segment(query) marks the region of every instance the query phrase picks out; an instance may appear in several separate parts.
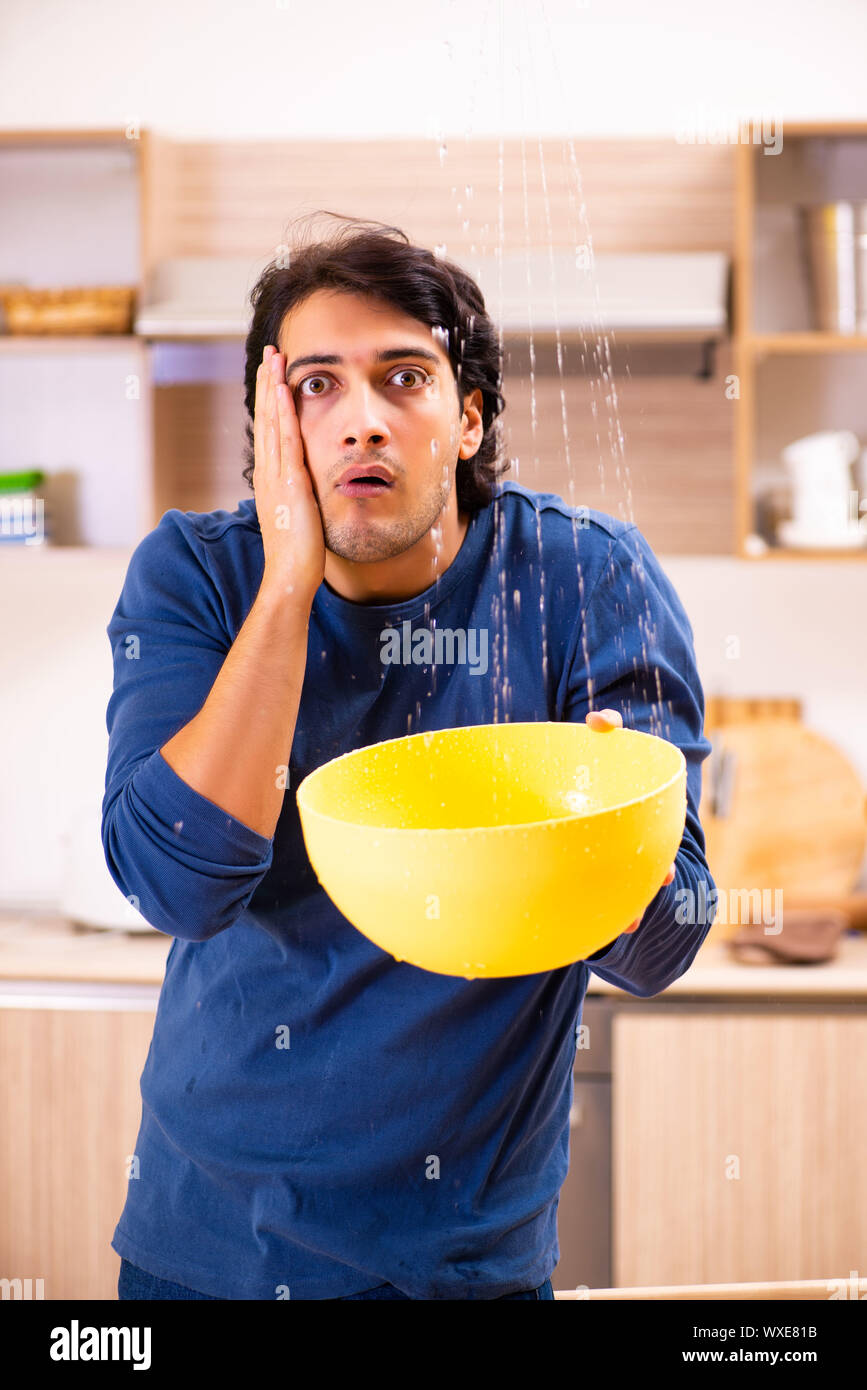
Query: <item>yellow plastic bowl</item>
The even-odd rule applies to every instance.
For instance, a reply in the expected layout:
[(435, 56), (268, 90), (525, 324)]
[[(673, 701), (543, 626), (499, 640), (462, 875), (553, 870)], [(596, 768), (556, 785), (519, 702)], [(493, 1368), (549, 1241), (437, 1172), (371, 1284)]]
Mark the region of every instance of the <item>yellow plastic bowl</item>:
[(680, 846), (686, 817), (686, 761), (679, 747), (661, 738), (626, 728), (598, 731), (572, 721), (482, 725), (415, 734), (353, 750), (317, 768), (299, 783), (297, 800), (306, 849), (320, 883), (343, 915), (363, 934), (394, 957), (433, 972), (470, 978), (514, 976), (552, 970), (586, 957), (613, 941), (654, 899)]

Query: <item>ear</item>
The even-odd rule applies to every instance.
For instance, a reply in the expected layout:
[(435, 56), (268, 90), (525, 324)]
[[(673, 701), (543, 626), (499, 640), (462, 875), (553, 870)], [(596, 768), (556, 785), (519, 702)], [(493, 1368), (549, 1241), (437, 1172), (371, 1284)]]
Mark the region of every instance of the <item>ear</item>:
[(464, 407), (461, 422), (461, 441), (459, 449), (459, 457), (463, 459), (469, 459), (479, 450), (484, 433), (484, 426), (482, 414), (483, 406), (483, 397), (480, 389), (476, 388), (464, 399)]

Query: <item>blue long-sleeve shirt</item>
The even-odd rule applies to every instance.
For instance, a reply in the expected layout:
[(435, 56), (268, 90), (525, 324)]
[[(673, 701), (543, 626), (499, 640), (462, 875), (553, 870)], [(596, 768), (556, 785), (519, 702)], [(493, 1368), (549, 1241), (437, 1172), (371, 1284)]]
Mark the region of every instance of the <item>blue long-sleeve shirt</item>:
[[(698, 812), (702, 762), (709, 752), (691, 626), (675, 591), (638, 527), (507, 481), (491, 504), (475, 513), (456, 557), (431, 588), (400, 603), (358, 605), (321, 583), (310, 614), (307, 661), (283, 807), (272, 840), (252, 830), (190, 787), (169, 766), (158, 749), (200, 710), (259, 590), (265, 561), (253, 496), (231, 512), (168, 512), (135, 549), (108, 631), (115, 662), (101, 836), (111, 877), (156, 929), (173, 937), (141, 1085), (142, 1117), (126, 1202), (111, 1243), (117, 1253), (158, 1276), (229, 1299), (329, 1298), (391, 1282), (413, 1298), (493, 1298), (543, 1283), (559, 1260), (555, 1210), (567, 1167), (574, 1053), (589, 971), (637, 996), (657, 995), (689, 967), (710, 926), (677, 910), (684, 890), (713, 889)], [(589, 709), (619, 709), (625, 726), (657, 734), (680, 746), (687, 760), (687, 816), (673, 883), (657, 892), (637, 930), (574, 965), (530, 976), (470, 980), (439, 975), (396, 960), (353, 928), (320, 887), (304, 847), (294, 790), (309, 771), (345, 751), (420, 730), (508, 721), (583, 720)], [(384, 656), (411, 653), (419, 629), (466, 631), (465, 660), (424, 664)]]

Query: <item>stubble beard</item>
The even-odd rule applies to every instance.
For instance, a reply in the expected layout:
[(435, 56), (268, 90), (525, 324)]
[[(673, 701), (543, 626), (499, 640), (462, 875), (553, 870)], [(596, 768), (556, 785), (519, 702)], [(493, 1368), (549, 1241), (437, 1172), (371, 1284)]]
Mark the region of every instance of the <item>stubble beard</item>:
[(376, 520), (372, 509), (378, 504), (372, 499), (371, 520), (335, 522), (323, 516), (323, 529), (326, 548), (338, 557), (354, 562), (372, 562), (390, 559), (404, 553), (420, 540), (436, 525), (442, 524), (444, 510), (451, 490), (451, 479), (442, 484), (435, 485), (414, 503), (412, 512), (387, 519)]

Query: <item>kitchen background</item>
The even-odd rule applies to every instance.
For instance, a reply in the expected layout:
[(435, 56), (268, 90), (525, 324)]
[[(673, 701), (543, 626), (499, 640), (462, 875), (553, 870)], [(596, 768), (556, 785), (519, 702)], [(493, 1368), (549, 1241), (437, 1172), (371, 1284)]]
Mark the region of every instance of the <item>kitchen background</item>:
[[(867, 13), (857, 2), (826, 5), (822, 23), (783, 4), (734, 3), (709, 15), (686, 3), (486, 4), (469, 15), (454, 2), (416, 11), (389, 2), (364, 15), (343, 1), (319, 18), (298, 4), (27, 4), (6, 5), (0, 83), (0, 473), (22, 475), (0, 494), (0, 720), (7, 733), (0, 810), (0, 976), (7, 981), (111, 980), (141, 989), (160, 980), (160, 942), (112, 935), (113, 958), (67, 968), (49, 919), (120, 929), (141, 926), (106, 873), (99, 833), (112, 672), (106, 629), (133, 547), (168, 507), (233, 509), (242, 496), (244, 297), (297, 216), (323, 209), (395, 224), (475, 272), (505, 339), (505, 443), (517, 481), (636, 521), (658, 554), (692, 621), (711, 734), (729, 725), (743, 780), (723, 798), (723, 762), (706, 765), (705, 802), (711, 865), (720, 886), (785, 887), (791, 903), (848, 904), (850, 926), (864, 926), (867, 642), (867, 128), (862, 69)], [(609, 1071), (604, 1065), (587, 1080), (587, 1105), (607, 1087), (592, 1148), (612, 1206), (593, 1259), (576, 1245), (563, 1285), (824, 1277), (837, 1269), (817, 1233), (814, 1246), (666, 1263), (652, 1230), (630, 1248), (627, 1210), (617, 1208)], [(822, 1000), (843, 1029), (841, 1047), (865, 1050), (862, 1020), (843, 1013), (865, 991), (866, 966), (854, 956), (849, 976), (828, 976), (864, 938), (848, 933), (827, 960), (779, 988), (805, 1009)], [(104, 1249), (91, 1243), (86, 1261), (56, 1254), (59, 1285), (75, 1296), (113, 1297)], [(867, 1197), (862, 1184), (845, 1191), (850, 1216), (832, 1259), (867, 1261)], [(758, 972), (750, 985), (692, 984), (734, 1017), (763, 979), (777, 1008), (779, 979)], [(23, 1219), (20, 1188), (4, 1188), (19, 1250), (44, 1249)], [(133, 1115), (148, 1026), (128, 1043)], [(75, 300), (32, 292), (91, 288), (126, 292)], [(123, 1190), (111, 1177), (105, 1219)]]

